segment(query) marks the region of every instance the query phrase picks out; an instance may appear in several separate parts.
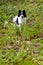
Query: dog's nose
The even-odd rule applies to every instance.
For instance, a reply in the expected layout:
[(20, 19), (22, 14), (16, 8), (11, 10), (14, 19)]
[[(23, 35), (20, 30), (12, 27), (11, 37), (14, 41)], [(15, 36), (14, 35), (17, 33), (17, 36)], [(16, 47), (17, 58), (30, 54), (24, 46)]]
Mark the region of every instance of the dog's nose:
[(24, 16), (21, 17), (24, 18)]

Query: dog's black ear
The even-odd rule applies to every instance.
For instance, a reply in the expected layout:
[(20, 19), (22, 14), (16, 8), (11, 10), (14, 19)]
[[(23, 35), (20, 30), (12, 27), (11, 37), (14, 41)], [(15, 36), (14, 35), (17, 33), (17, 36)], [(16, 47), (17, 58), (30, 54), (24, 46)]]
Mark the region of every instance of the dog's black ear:
[(18, 13), (18, 18), (21, 14), (21, 10), (19, 10)]
[(24, 17), (26, 17), (26, 11), (24, 9), (23, 12)]
[(21, 10), (17, 11), (20, 13), (21, 13)]
[(25, 12), (25, 10), (22, 11)]

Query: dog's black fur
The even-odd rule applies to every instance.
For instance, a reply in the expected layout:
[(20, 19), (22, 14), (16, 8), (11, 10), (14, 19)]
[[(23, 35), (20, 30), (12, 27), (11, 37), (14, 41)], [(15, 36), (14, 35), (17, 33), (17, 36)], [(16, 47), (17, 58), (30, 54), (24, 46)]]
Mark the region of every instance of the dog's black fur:
[[(21, 11), (20, 9), (18, 12), (18, 14), (13, 20), (17, 25), (22, 24), (22, 21), (25, 17), (26, 19), (26, 11), (24, 10)], [(20, 22), (21, 22), (21, 23), (20, 24)]]
[(22, 15), (25, 17), (26, 17), (26, 13), (25, 10), (21, 11), (20, 9), (18, 12), (18, 16), (19, 18), (21, 14)]

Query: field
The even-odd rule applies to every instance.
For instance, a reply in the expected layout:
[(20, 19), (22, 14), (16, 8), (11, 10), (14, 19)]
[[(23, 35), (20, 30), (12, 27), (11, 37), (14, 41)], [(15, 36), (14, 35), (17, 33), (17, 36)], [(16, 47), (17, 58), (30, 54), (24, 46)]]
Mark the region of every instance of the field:
[[(0, 65), (43, 65), (43, 0), (0, 0)], [(20, 10), (24, 10), (25, 8), (26, 12), (27, 18), (26, 16), (27, 21), (25, 25), (21, 25), (21, 27), (19, 28), (15, 26), (12, 20), (15, 15), (17, 15), (19, 9)]]

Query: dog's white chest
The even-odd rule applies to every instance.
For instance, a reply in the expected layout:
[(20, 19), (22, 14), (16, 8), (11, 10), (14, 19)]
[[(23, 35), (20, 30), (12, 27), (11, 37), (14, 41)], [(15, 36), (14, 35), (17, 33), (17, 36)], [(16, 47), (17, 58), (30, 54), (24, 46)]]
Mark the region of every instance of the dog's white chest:
[[(13, 22), (16, 23), (17, 25), (26, 24), (26, 18), (21, 18), (21, 17), (16, 16), (13, 18)], [(18, 24), (17, 24), (17, 21), (18, 21)], [(17, 20), (17, 19), (19, 19)]]
[(21, 24), (23, 23), (23, 19), (20, 17), (18, 17), (18, 23)]
[(18, 17), (19, 16), (15, 16), (13, 19), (13, 22), (17, 22), (16, 21)]

